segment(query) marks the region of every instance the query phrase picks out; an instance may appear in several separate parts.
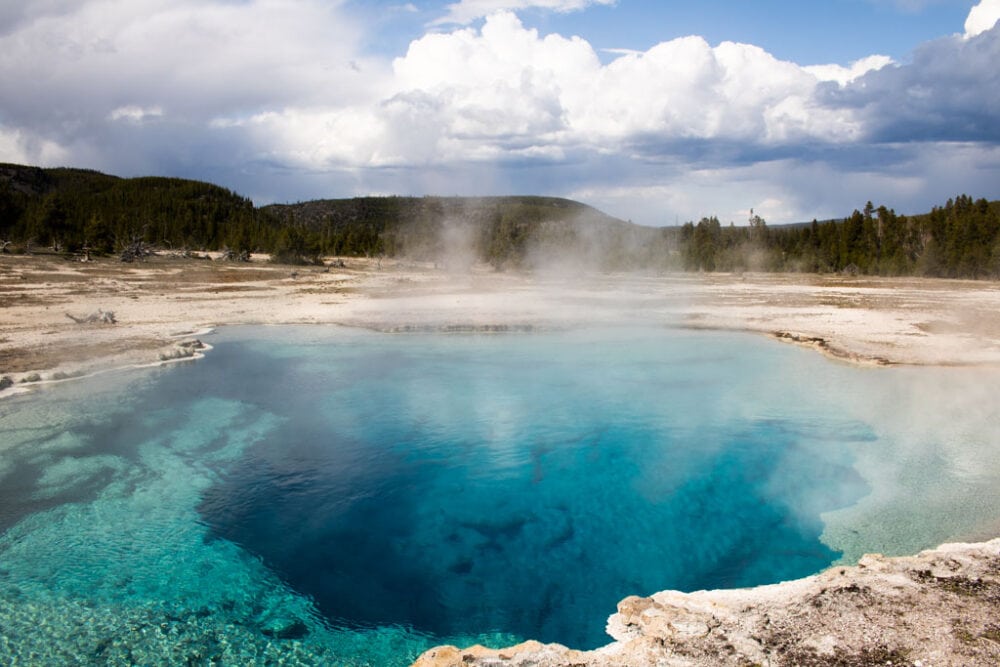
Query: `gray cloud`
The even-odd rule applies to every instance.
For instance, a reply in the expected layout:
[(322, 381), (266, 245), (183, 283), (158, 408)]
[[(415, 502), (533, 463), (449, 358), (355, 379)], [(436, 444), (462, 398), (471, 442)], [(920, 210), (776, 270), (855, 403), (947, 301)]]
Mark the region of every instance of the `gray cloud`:
[(874, 142), (972, 141), (992, 143), (1000, 142), (1000, 54), (1000, 25), (969, 39), (956, 36), (939, 39), (922, 45), (915, 50), (911, 63), (870, 72), (842, 89), (828, 85), (820, 96), (829, 106), (855, 109), (864, 122), (866, 140)]
[(210, 123), (214, 117), (242, 116), (285, 105), (304, 106), (324, 103), (332, 97), (342, 101), (365, 95), (378, 74), (364, 65), (354, 47), (355, 28), (345, 17), (318, 1), (289, 4), (262, 0), (247, 3), (137, 0), (126, 4), (99, 2), (56, 3), (61, 11), (43, 15), (22, 11), (19, 28), (0, 39), (0, 83), (9, 94), (0, 105), (0, 123), (66, 146), (102, 139), (117, 126), (143, 121), (127, 110), (157, 110), (148, 116), (149, 135), (155, 140), (163, 121), (178, 129)]
[(16, 32), (29, 22), (50, 17), (56, 17), (72, 13), (79, 4), (79, 0), (34, 0), (30, 2), (21, 2), (11, 1), (0, 4), (0, 36)]
[(751, 206), (772, 223), (842, 215), (869, 199), (913, 213), (965, 190), (976, 196), (996, 196), (1000, 134), (1000, 27), (967, 39), (956, 35), (919, 46), (910, 62), (898, 66), (876, 57), (848, 66), (799, 67), (752, 46), (726, 43), (714, 47), (696, 36), (664, 43), (644, 52), (629, 52), (604, 65), (586, 41), (527, 30), (513, 14), (496, 15), (480, 27), (428, 34), (391, 62), (364, 54), (365, 30), (341, 3), (318, 0), (130, 0), (45, 0), (0, 7), (0, 160), (90, 167), (124, 175), (163, 174), (208, 179), (264, 202), (365, 194), (475, 194), (538, 193), (580, 197), (620, 216), (652, 224), (682, 222), (708, 213), (741, 223)]

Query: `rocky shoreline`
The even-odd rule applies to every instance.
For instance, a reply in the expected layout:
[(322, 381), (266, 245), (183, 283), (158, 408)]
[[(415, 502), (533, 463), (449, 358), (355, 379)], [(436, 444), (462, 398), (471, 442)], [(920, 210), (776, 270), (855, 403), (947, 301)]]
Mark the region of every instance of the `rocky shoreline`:
[(544, 645), (533, 641), (503, 649), (436, 647), (416, 660), (413, 667), (652, 667), (842, 666), (985, 667), (1000, 664), (1000, 539), (978, 544), (946, 544), (911, 557), (864, 556), (856, 567), (837, 566), (809, 578), (756, 588), (682, 593), (668, 590), (645, 598), (632, 596), (620, 602), (606, 629), (615, 642), (594, 651), (578, 651), (556, 644)]

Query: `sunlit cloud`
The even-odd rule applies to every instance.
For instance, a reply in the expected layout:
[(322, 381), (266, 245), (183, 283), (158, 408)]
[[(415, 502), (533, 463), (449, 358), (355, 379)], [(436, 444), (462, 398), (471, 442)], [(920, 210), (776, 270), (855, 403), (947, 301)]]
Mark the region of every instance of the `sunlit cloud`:
[(964, 34), (965, 38), (970, 38), (981, 34), (993, 28), (1000, 17), (1000, 0), (981, 0), (978, 5), (972, 8), (964, 25), (965, 32)]
[(892, 59), (883, 55), (872, 55), (844, 66), (836, 64), (818, 65), (804, 67), (803, 69), (812, 74), (821, 81), (832, 81), (844, 86), (856, 80), (869, 72), (878, 70), (889, 65), (894, 64)]
[(0, 161), (22, 164), (44, 164), (49, 165), (70, 164), (71, 158), (70, 152), (58, 144), (35, 136), (22, 130), (5, 128), (0, 124)]

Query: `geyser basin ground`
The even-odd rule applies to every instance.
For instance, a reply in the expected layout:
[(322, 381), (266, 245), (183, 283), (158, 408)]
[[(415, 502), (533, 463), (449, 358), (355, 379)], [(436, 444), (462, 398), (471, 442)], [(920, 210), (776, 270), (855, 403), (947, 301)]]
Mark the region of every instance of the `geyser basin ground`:
[(434, 643), (507, 645), (528, 637), (589, 648), (605, 642), (604, 620), (623, 596), (663, 590), (747, 586), (803, 576), (866, 551), (902, 553), (995, 530), (1000, 496), (1000, 466), (990, 451), (1000, 430), (991, 398), (997, 372), (962, 369), (861, 369), (832, 363), (811, 352), (751, 336), (632, 328), (501, 335), (384, 334), (331, 328), (230, 329), (212, 339), (216, 349), (202, 362), (161, 370), (117, 374), (4, 402), (0, 449), (0, 659), (100, 663), (120, 659), (149, 665), (220, 657), (226, 664), (282, 657), (305, 663), (403, 665)]

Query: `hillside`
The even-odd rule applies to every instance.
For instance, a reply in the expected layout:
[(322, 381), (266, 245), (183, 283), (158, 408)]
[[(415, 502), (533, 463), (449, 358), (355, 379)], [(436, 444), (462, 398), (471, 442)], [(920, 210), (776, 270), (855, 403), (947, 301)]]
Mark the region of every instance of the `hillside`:
[(161, 246), (215, 249), (224, 245), (241, 245), (244, 239), (268, 238), (266, 224), (250, 201), (218, 186), (185, 179), (150, 177), (124, 179), (88, 170), (60, 168), (48, 169), (0, 163), (0, 239), (29, 248), (51, 248), (58, 251), (77, 252), (85, 247), (96, 253), (112, 253), (136, 238)]
[(335, 255), (357, 254), (403, 256), (453, 265), (484, 261), (499, 267), (534, 267), (578, 263), (605, 269), (621, 269), (640, 263), (647, 266), (669, 255), (666, 245), (671, 235), (668, 231), (635, 225), (612, 217), (584, 204), (566, 199), (534, 196), (512, 196), (504, 197), (371, 197), (312, 201), (298, 204), (266, 206), (262, 212), (277, 219), (284, 229), (298, 227), (312, 235), (324, 253)]
[(505, 268), (537, 268), (543, 264), (571, 267), (579, 264), (606, 270), (661, 264), (671, 257), (666, 242), (677, 234), (624, 222), (578, 202), (550, 197), (372, 197), (320, 200), (255, 208), (250, 201), (216, 185), (182, 179), (151, 177), (125, 179), (80, 169), (51, 169), (7, 164), (0, 165), (0, 239), (26, 250), (50, 249), (61, 252), (114, 253), (135, 240), (174, 249), (215, 250), (227, 247), (237, 250), (270, 252), (283, 262), (313, 261), (318, 256), (404, 256), (451, 266), (483, 261)]
[(759, 271), (965, 278), (1000, 278), (1000, 203), (960, 195), (925, 214), (907, 216), (870, 202), (844, 219), (770, 227), (756, 215), (748, 226), (723, 225), (711, 216), (679, 227), (649, 228), (622, 221), (576, 201), (542, 196), (472, 197), (359, 197), (254, 207), (249, 200), (219, 186), (185, 179), (150, 177), (124, 179), (87, 170), (0, 164), (0, 247), (24, 251), (115, 253), (135, 241), (176, 249), (270, 252), (277, 261), (293, 263), (312, 262), (323, 256), (405, 257), (453, 267), (484, 261), (499, 269), (618, 270)]

